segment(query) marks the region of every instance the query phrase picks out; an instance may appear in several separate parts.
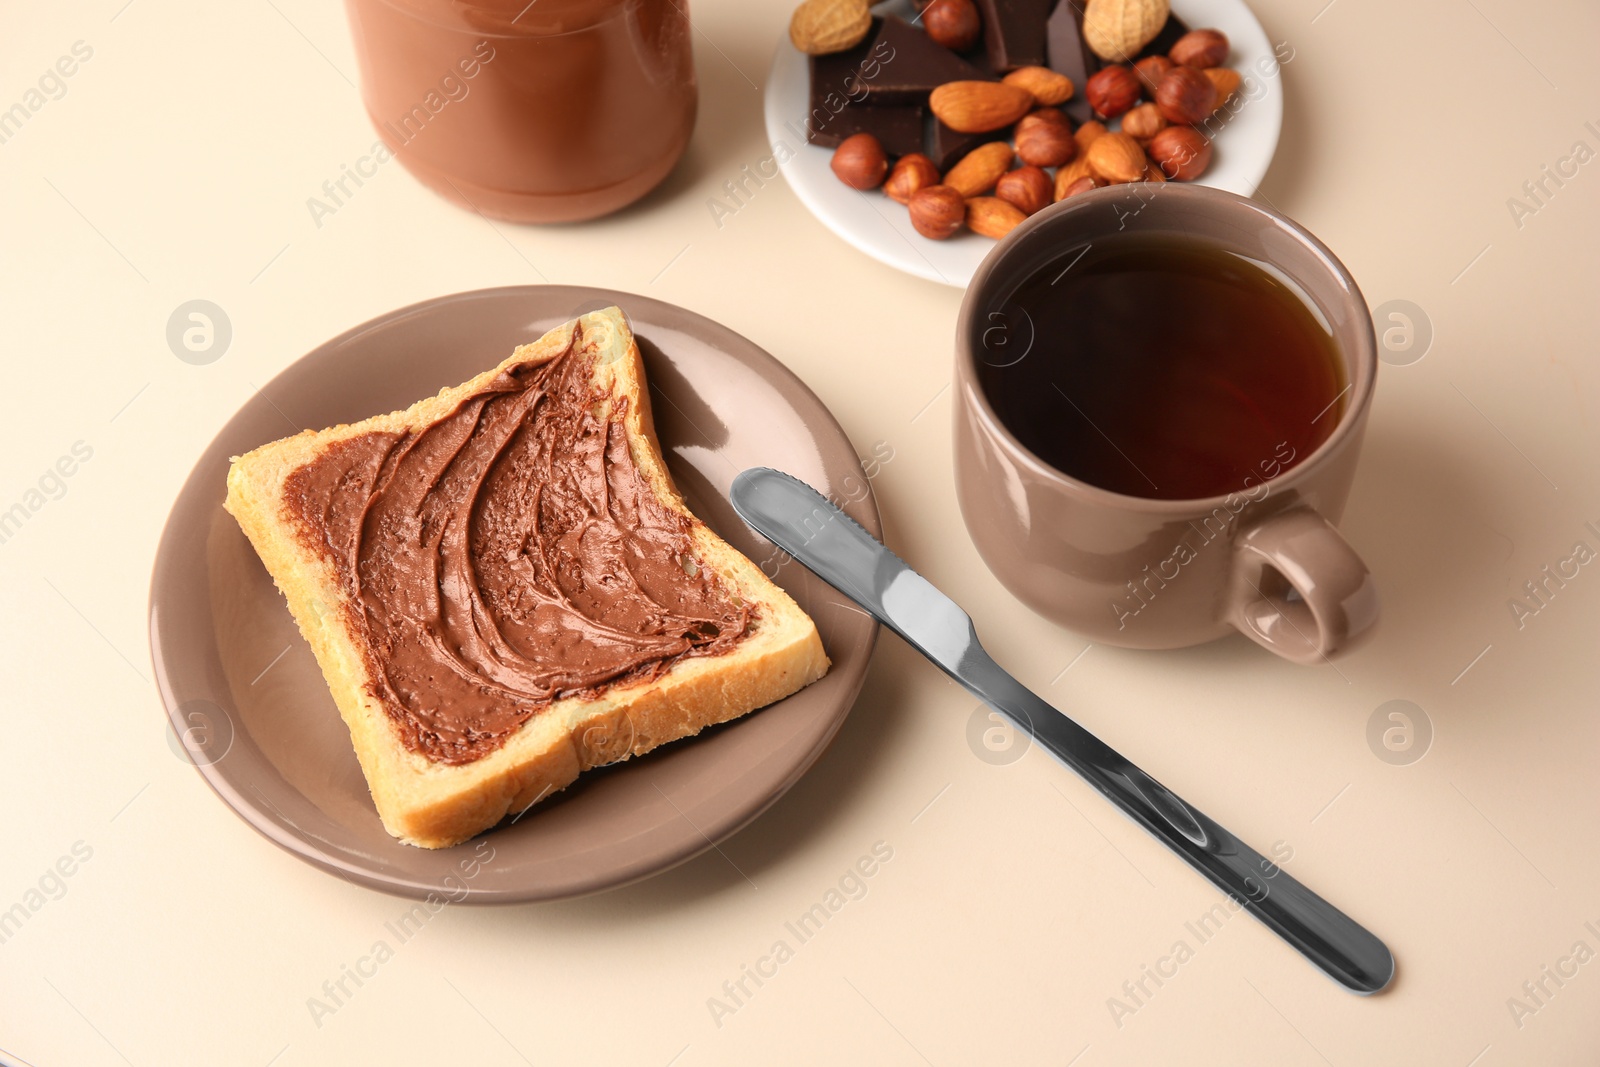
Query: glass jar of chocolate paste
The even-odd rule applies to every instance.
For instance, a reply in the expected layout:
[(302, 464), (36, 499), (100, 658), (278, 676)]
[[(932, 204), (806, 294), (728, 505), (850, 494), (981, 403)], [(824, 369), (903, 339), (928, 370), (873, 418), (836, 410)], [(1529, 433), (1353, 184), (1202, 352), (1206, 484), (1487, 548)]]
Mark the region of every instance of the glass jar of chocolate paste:
[(693, 127), (697, 100), (686, 0), (346, 0), (359, 61), (364, 104), (388, 151), (431, 188), (459, 204), (491, 216), (522, 222), (576, 221), (608, 214), (642, 197), (668, 174), (686, 148)]

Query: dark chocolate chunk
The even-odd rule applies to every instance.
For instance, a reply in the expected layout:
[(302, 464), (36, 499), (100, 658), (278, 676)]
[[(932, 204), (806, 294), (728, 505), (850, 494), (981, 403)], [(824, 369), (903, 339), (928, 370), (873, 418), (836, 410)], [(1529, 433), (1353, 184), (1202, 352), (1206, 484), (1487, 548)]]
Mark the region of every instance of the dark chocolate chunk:
[(1101, 68), (1102, 62), (1083, 40), (1081, 32), (1082, 8), (1078, 0), (1060, 0), (1046, 25), (1048, 67), (1068, 77), (1074, 84), (1074, 95), (1061, 107), (1078, 125), (1094, 117), (1086, 97), (1087, 79)]
[[(842, 52), (810, 57), (810, 108), (804, 119), (805, 140), (824, 147), (835, 147), (845, 138), (857, 132), (870, 132), (879, 139), (888, 155), (900, 155), (923, 150), (924, 107), (918, 104), (896, 106), (869, 104), (865, 87), (888, 70), (881, 57), (888, 52), (878, 50), (876, 32), (870, 32), (861, 44)], [(882, 31), (882, 20), (874, 20), (874, 31)], [(798, 123), (789, 124), (798, 131)]]
[(872, 68), (868, 59), (874, 44), (875, 33), (880, 21), (875, 19), (872, 28), (860, 44), (840, 52), (809, 57), (809, 93), (811, 110), (808, 116), (808, 124), (818, 124), (853, 100), (860, 100), (863, 96), (858, 82), (863, 72)]
[(990, 64), (995, 71), (1003, 73), (1025, 66), (1036, 66), (1045, 64), (1045, 25), (1050, 12), (1051, 0), (978, 0), (984, 31), (984, 39)]
[(883, 21), (859, 73), (859, 86), (871, 104), (908, 103), (925, 104), (929, 92), (938, 86), (953, 81), (987, 79), (985, 73), (942, 45), (932, 40), (921, 28), (912, 26), (898, 17), (886, 16)]
[(936, 118), (932, 118), (928, 154), (942, 174), (980, 144), (1007, 139), (1011, 130), (1004, 129), (978, 134), (961, 133), (950, 128)]
[(1001, 80), (1002, 74), (996, 72), (992, 64), (986, 48), (981, 43), (970, 52), (962, 54), (964, 59), (979, 71), (980, 80)]
[(851, 102), (836, 114), (827, 115), (819, 124), (814, 118), (808, 127), (808, 143), (834, 148), (844, 139), (856, 133), (865, 132), (873, 134), (890, 157), (923, 151), (925, 108), (915, 105), (888, 105), (880, 106)]
[(1135, 61), (1153, 55), (1165, 55), (1180, 37), (1188, 32), (1188, 27), (1175, 15), (1171, 14), (1155, 38), (1135, 57)]

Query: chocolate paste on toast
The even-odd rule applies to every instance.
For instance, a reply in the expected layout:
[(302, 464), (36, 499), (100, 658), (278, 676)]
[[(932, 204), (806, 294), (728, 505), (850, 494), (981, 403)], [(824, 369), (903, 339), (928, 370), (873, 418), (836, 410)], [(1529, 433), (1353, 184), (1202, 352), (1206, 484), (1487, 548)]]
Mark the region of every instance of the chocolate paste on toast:
[(654, 678), (679, 658), (724, 653), (744, 638), (751, 610), (696, 561), (690, 519), (659, 501), (633, 458), (623, 422), (628, 400), (615, 396), (606, 416), (576, 329), (569, 349), (550, 362), (512, 366), (426, 428), (408, 432), (370, 432), (336, 443), (285, 481), (285, 503), (306, 542), (333, 563), (352, 606), (350, 622), (364, 642), (373, 689), (409, 749), (437, 763), (464, 765), (491, 753), (550, 701)]

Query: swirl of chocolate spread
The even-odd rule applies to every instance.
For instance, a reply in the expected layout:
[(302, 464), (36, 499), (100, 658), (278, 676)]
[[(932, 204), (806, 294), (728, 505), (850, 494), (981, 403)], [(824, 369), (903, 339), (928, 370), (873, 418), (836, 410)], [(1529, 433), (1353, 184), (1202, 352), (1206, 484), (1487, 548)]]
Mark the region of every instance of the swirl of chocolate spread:
[(654, 678), (680, 657), (725, 653), (746, 635), (751, 610), (695, 559), (689, 519), (659, 502), (633, 459), (624, 426), (627, 398), (612, 398), (608, 417), (595, 413), (607, 394), (592, 382), (593, 357), (584, 357), (577, 329), (566, 352), (549, 362), (512, 366), (432, 425), (412, 432), (370, 432), (340, 442), (289, 477), (284, 499), (306, 542), (333, 563), (353, 605), (350, 623), (363, 638), (375, 695), (395, 723), (407, 748), (441, 764), (467, 764), (496, 750), (533, 715), (559, 697), (599, 694), (610, 686)]

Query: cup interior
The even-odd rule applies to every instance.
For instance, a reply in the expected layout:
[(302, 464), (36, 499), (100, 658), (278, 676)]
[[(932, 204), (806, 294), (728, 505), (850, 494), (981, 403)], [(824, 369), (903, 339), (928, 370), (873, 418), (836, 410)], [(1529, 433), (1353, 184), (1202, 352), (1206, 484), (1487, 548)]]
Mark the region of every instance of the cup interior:
[(1084, 490), (1159, 504), (1174, 502), (1160, 497), (1129, 496), (1079, 480), (1046, 462), (1023, 444), (1000, 416), (981, 385), (978, 361), (993, 358), (997, 341), (996, 320), (1008, 296), (1029, 279), (1077, 249), (1140, 235), (1189, 239), (1240, 257), (1286, 284), (1332, 337), (1346, 383), (1339, 423), (1311, 454), (1275, 477), (1284, 480), (1309, 467), (1351, 430), (1368, 403), (1376, 375), (1376, 347), (1370, 314), (1356, 283), (1330, 250), (1302, 227), (1266, 206), (1231, 193), (1200, 186), (1140, 183), (1105, 188), (1057, 203), (1034, 215), (999, 243), (980, 266), (964, 299), (958, 326), (958, 375), (975, 385), (970, 392), (984, 419), (1032, 466)]

